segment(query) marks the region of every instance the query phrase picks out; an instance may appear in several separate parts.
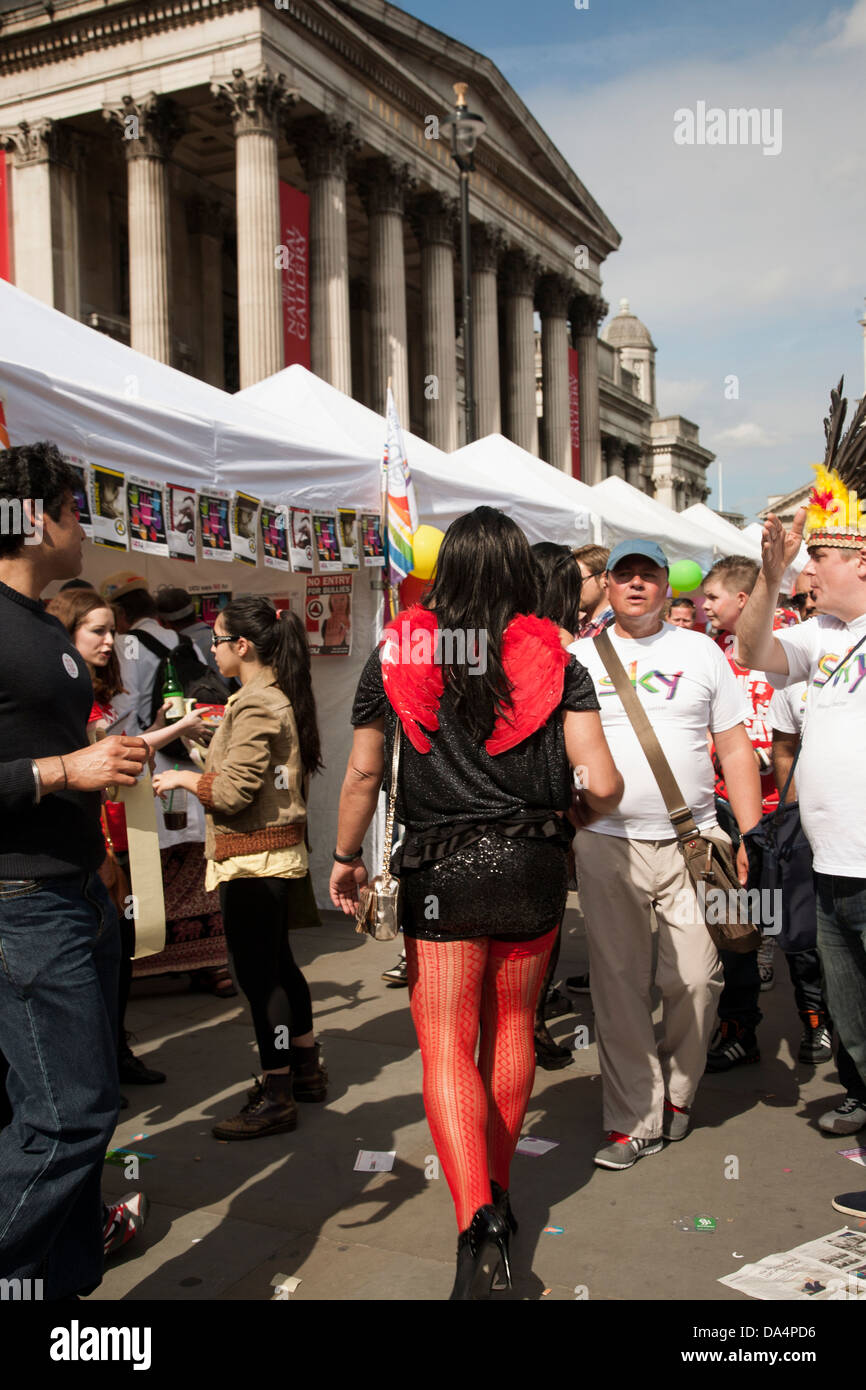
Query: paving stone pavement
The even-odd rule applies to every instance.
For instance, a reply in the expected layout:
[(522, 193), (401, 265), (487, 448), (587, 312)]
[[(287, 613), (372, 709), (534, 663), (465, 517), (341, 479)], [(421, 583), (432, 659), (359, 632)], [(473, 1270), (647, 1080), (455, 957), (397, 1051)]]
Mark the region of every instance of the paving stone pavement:
[[(277, 1273), (300, 1279), (291, 1300), (445, 1300), (453, 1280), (456, 1228), (450, 1194), (438, 1168), (421, 1101), (421, 1066), (404, 989), (388, 988), (379, 977), (396, 960), (397, 948), (361, 939), (338, 913), (328, 913), (320, 930), (293, 933), (292, 945), (312, 987), (316, 1032), (323, 1044), (331, 1080), (327, 1104), (301, 1106), (297, 1131), (244, 1143), (218, 1143), (209, 1132), (214, 1120), (238, 1110), (258, 1060), (243, 998), (225, 1001), (186, 992), (186, 977), (136, 982), (128, 1013), (136, 1054), (169, 1074), (165, 1085), (126, 1087), (131, 1108), (121, 1113), (115, 1145), (146, 1134), (134, 1147), (155, 1157), (141, 1163), (138, 1182), (107, 1164), (103, 1190), (111, 1198), (142, 1186), (152, 1202), (147, 1228), (108, 1266), (103, 1284), (90, 1300), (269, 1300)], [(829, 1206), (834, 1193), (862, 1185), (862, 1172), (836, 1152), (866, 1139), (834, 1140), (817, 1130), (817, 1117), (842, 1097), (833, 1063), (810, 1068), (795, 1061), (800, 1029), (783, 955), (776, 953), (776, 988), (762, 994), (761, 1063), (704, 1079), (695, 1104), (693, 1134), (622, 1173), (596, 1169), (591, 1158), (601, 1138), (601, 1090), (590, 998), (578, 995), (574, 1012), (549, 1024), (555, 1038), (564, 1042), (585, 1024), (591, 1041), (562, 1072), (538, 1072), (524, 1131), (558, 1143), (543, 1157), (516, 1156), (512, 1170), (512, 1199), (521, 1228), (512, 1248), (514, 1288), (496, 1300), (729, 1300), (756, 1303), (716, 1282), (743, 1263), (820, 1236), (846, 1223)], [(568, 912), (559, 978), (587, 968), (580, 913)], [(360, 1149), (397, 1151), (392, 1173), (355, 1172), (352, 1165)], [(716, 1230), (695, 1232), (696, 1215), (714, 1216)]]

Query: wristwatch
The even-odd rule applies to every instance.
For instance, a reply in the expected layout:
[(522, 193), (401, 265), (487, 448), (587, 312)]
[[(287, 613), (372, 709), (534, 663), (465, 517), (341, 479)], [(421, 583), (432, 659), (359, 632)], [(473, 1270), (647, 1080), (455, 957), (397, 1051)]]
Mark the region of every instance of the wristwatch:
[(363, 859), (363, 851), (360, 850), (349, 856), (339, 854), (335, 848), (333, 854), (333, 859), (337, 862), (344, 865), (351, 865)]

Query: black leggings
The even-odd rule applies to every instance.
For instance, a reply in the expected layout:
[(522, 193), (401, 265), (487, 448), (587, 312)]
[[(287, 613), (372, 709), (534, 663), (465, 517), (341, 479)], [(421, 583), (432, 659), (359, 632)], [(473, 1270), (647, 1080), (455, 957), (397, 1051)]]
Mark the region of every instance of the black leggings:
[(291, 905), (299, 880), (276, 878), (238, 878), (221, 884), (219, 889), (226, 941), (232, 956), (237, 982), (250, 1004), (262, 1068), (266, 1070), (277, 1070), (289, 1065), (288, 1039), (304, 1036), (312, 1030), (312, 1007), (309, 987), (292, 954), (288, 933)]

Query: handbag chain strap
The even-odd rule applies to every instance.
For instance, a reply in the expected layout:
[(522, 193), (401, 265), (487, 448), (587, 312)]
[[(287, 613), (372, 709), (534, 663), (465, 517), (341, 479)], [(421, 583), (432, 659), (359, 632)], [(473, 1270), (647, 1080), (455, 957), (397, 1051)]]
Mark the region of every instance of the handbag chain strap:
[(390, 875), (390, 864), (399, 770), (399, 761), (401, 746), (401, 735), (402, 731), (399, 715), (397, 721), (393, 749), (391, 772), (391, 777), (383, 843), (383, 856), (382, 875)]
[(655, 778), (678, 840), (682, 842), (699, 835), (698, 828), (652, 726), (605, 629), (592, 640), (620, 699)]

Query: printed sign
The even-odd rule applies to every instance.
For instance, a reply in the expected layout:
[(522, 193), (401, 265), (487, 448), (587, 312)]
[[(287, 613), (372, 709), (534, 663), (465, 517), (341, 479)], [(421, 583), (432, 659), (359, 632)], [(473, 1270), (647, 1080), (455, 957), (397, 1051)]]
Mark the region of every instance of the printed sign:
[(345, 570), (354, 570), (359, 568), (358, 555), (357, 522), (357, 512), (353, 509), (342, 509), (338, 509), (339, 536), (341, 567)]
[(280, 270), (283, 318), (284, 366), (298, 364), (310, 369), (309, 301), (309, 197), (282, 180), (279, 186), (281, 243), (278, 249), (277, 264)]
[(290, 538), (289, 555), (292, 571), (296, 573), (311, 573), (313, 569), (312, 526), (310, 510), (290, 507)]
[(341, 570), (340, 549), (337, 534), (336, 516), (332, 513), (312, 513), (313, 530), (319, 573), (335, 572)]
[(361, 547), (363, 556), (363, 563), (365, 567), (384, 567), (384, 544), (382, 530), (382, 519), (380, 513), (368, 512), (361, 512), (359, 518), (359, 526)]
[(238, 492), (233, 495), (231, 511), (231, 542), (233, 558), (249, 565), (255, 566), (257, 562), (260, 499)]
[(138, 478), (130, 477), (127, 481), (127, 496), (130, 542), (130, 549), (147, 554), (168, 557), (169, 549), (166, 534), (163, 488)]
[(353, 575), (349, 574), (308, 576), (306, 582), (305, 624), (311, 655), (350, 655), (352, 642), (351, 621), (351, 602)]
[(198, 501), (201, 535), (202, 558), (223, 561), (232, 561), (232, 549), (229, 528), (229, 513), (231, 496), (229, 492), (210, 489), (199, 494)]
[(275, 568), (285, 571), (289, 571), (288, 518), (288, 508), (283, 505), (274, 505), (264, 502), (261, 507), (260, 518), (261, 547), (265, 567)]
[(195, 491), (175, 484), (168, 484), (166, 490), (167, 518), (167, 535), (170, 558), (193, 562), (196, 557), (196, 522), (197, 500)]
[(89, 466), (85, 460), (73, 455), (64, 455), (79, 480), (74, 493), (75, 502), (78, 512), (78, 520), (85, 534), (89, 539), (93, 539), (93, 529), (90, 505)]
[(126, 519), (126, 479), (122, 472), (94, 465), (90, 469), (90, 498), (94, 543), (116, 550), (128, 550), (128, 529)]

